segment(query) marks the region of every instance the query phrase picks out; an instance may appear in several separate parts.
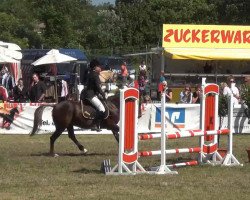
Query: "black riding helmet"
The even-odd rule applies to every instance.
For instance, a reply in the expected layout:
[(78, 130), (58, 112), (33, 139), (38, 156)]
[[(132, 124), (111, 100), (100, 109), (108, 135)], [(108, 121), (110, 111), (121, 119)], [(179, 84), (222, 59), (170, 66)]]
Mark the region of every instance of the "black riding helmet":
[(91, 70), (94, 70), (96, 66), (100, 66), (100, 64), (98, 60), (96, 59), (92, 59), (94, 60), (91, 60), (89, 67)]

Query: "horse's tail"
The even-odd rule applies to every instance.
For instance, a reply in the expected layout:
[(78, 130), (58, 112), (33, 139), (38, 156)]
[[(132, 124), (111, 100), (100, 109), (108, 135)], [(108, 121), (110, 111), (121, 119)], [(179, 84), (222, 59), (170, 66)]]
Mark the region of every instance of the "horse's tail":
[(36, 133), (38, 129), (42, 124), (42, 116), (43, 112), (46, 107), (54, 107), (54, 105), (42, 105), (38, 107), (35, 111), (34, 115), (34, 119), (32, 131), (31, 130), (30, 136), (32, 136)]

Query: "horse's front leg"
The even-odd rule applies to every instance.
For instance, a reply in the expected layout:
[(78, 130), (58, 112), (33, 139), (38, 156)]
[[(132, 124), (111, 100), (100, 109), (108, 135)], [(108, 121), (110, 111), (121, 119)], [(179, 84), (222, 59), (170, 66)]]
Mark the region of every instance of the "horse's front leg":
[(71, 140), (76, 144), (80, 151), (82, 151), (84, 154), (87, 153), (88, 150), (84, 148), (85, 147), (81, 144), (79, 142), (76, 138), (74, 132), (73, 125), (71, 125), (67, 128), (68, 132), (68, 135)]
[(111, 121), (107, 121), (107, 127), (105, 127), (109, 130), (111, 130), (117, 142), (119, 143), (119, 126), (112, 121), (110, 120)]

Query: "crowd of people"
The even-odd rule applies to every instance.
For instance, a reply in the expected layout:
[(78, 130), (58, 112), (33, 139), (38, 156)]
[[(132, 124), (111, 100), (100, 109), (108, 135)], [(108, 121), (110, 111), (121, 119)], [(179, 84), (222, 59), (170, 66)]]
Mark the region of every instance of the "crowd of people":
[[(221, 82), (220, 85), (220, 94), (224, 96), (233, 95), (233, 105), (242, 104), (246, 101), (247, 96), (246, 92), (250, 89), (250, 76), (245, 76), (244, 79), (243, 84), (237, 85), (236, 86), (235, 78), (231, 75), (227, 78), (226, 82)], [(179, 95), (179, 99), (178, 103), (184, 103), (188, 104), (195, 103), (200, 103), (200, 101), (202, 93), (201, 94), (202, 89), (200, 84), (196, 85), (193, 90), (190, 85), (186, 84), (182, 91), (181, 91)], [(159, 81), (159, 93), (165, 92), (166, 98), (166, 102), (170, 102), (173, 98), (173, 91), (172, 89), (168, 87), (168, 84), (166, 79), (164, 76), (164, 72), (161, 72), (161, 75)]]
[(32, 76), (32, 81), (30, 87), (28, 88), (25, 87), (22, 78), (18, 79), (17, 83), (16, 85), (13, 77), (6, 66), (3, 66), (3, 67), (0, 73), (1, 74), (0, 79), (1, 77), (0, 86), (0, 101), (2, 102), (6, 101), (13, 102), (25, 103), (26, 102), (43, 102), (45, 97), (46, 89), (46, 87), (43, 81), (40, 81), (38, 74), (34, 73)]
[[(21, 77), (16, 84), (7, 67), (3, 66), (3, 67), (0, 73), (0, 101), (4, 101), (23, 102), (43, 102), (45, 99), (46, 90), (46, 86), (43, 81), (40, 80), (38, 74), (34, 73), (32, 76), (32, 81), (30, 87), (26, 88), (23, 83), (23, 79)], [(229, 76), (225, 82), (220, 82), (221, 94), (226, 96), (233, 93), (233, 103), (236, 104), (243, 103), (241, 102), (246, 101), (242, 99), (243, 94), (247, 89), (246, 85), (250, 85), (250, 76), (246, 76), (244, 80), (244, 84), (240, 85), (236, 85), (234, 76)], [(184, 103), (188, 104), (193, 103), (200, 103), (201, 95), (201, 85), (197, 85), (192, 89), (190, 85), (186, 84), (179, 95), (179, 99), (178, 103)], [(138, 88), (140, 93), (140, 97), (144, 97), (147, 94), (145, 89), (148, 82), (147, 67), (144, 60), (142, 61), (138, 68), (139, 72), (136, 81), (136, 88)], [(160, 74), (158, 92), (160, 93), (165, 91), (166, 97), (166, 102), (170, 102), (173, 101), (173, 96), (176, 95), (171, 87), (169, 87), (166, 77), (164, 75), (164, 71), (161, 71)], [(120, 74), (122, 78), (122, 87), (128, 84), (128, 80), (129, 74), (126, 62), (122, 62)]]

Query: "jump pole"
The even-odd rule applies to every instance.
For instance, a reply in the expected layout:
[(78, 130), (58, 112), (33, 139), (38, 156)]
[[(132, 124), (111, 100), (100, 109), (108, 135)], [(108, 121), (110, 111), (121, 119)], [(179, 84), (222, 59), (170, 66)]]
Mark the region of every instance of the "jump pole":
[(231, 94), (228, 98), (229, 111), (228, 112), (228, 123), (230, 132), (228, 136), (228, 146), (227, 144), (228, 149), (227, 150), (227, 154), (222, 162), (222, 165), (225, 166), (242, 166), (244, 165), (240, 163), (233, 154), (233, 125), (232, 121), (233, 117), (233, 95)]
[(161, 165), (155, 169), (157, 174), (178, 174), (178, 172), (176, 171), (171, 171), (169, 167), (166, 164), (166, 152), (165, 154), (166, 148), (166, 135), (165, 137), (166, 131), (166, 126), (165, 111), (166, 107), (165, 106), (166, 102), (165, 104), (166, 97), (165, 92), (164, 90), (161, 95)]

